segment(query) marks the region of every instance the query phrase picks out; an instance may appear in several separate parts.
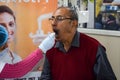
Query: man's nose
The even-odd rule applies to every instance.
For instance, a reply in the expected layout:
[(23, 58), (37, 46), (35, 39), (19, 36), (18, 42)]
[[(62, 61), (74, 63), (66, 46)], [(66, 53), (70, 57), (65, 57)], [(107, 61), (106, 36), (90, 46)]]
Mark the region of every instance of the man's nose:
[(53, 19), (51, 24), (53, 25), (57, 25), (57, 20), (55, 19)]

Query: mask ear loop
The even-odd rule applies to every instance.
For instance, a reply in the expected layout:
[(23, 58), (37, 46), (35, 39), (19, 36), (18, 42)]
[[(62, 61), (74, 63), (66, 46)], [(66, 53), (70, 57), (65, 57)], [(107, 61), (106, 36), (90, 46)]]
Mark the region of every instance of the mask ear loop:
[(13, 53), (9, 48), (8, 54), (9, 53), (11, 58), (13, 59), (11, 60), (13, 64), (13, 62), (14, 58)]

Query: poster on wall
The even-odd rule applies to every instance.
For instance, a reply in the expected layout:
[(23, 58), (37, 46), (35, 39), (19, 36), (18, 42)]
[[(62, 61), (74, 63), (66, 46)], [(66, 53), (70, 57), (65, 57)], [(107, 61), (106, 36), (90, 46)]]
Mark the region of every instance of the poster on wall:
[[(9, 53), (6, 53), (6, 55), (11, 55), (8, 57), (0, 58), (1, 61), (5, 61), (7, 63), (15, 63), (19, 61), (20, 61), (25, 58), (32, 52), (37, 48), (40, 43), (40, 41), (44, 39), (48, 34), (50, 32), (52, 32), (52, 28), (48, 18), (50, 18), (53, 12), (57, 8), (58, 4), (57, 0), (0, 0), (0, 25), (2, 25), (7, 28), (7, 29), (9, 33), (8, 44), (8, 48), (4, 50)], [(27, 79), (22, 79), (22, 78), (19, 80), (39, 80), (39, 77), (35, 77), (36, 76), (40, 76), (41, 73), (42, 72), (33, 72), (28, 75), (25, 75), (25, 78)], [(6, 6), (11, 9), (10, 13), (8, 13), (7, 12), (3, 14), (2, 11), (6, 9)], [(35, 71), (38, 69), (41, 70), (41, 68), (37, 67), (36, 67)], [(38, 64), (41, 66), (43, 65), (43, 61), (45, 60), (41, 60), (42, 62), (42, 64)], [(11, 13), (12, 11), (13, 13), (12, 15)], [(32, 77), (33, 77), (33, 78), (29, 78)], [(20, 79), (15, 79), (18, 80)], [(34, 76), (32, 75), (36, 75)]]
[(50, 23), (48, 19), (56, 8), (57, 8), (57, 0), (28, 0), (0, 0), (0, 5), (5, 5), (12, 9), (15, 15), (16, 19), (16, 32), (15, 37), (13, 42), (15, 43), (14, 47), (13, 47), (15, 51), (16, 52), (22, 56), (24, 58), (32, 51), (36, 48), (35, 44), (33, 42), (33, 38), (37, 36), (37, 34), (44, 35), (44, 36), (47, 35), (48, 32), (52, 32)]

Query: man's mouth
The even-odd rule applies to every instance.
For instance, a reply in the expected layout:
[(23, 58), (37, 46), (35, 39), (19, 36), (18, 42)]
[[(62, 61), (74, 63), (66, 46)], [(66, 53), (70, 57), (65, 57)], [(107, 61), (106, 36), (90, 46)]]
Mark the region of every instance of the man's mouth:
[(57, 29), (53, 29), (53, 30), (57, 36), (59, 34), (59, 30)]

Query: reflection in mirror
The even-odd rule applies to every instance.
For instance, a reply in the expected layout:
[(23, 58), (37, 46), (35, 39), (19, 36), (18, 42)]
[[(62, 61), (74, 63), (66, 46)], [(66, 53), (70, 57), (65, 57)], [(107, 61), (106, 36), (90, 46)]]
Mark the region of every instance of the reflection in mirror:
[(58, 4), (64, 6), (68, 6), (72, 8), (77, 11), (79, 18), (79, 27), (82, 28), (92, 28), (93, 30), (94, 26), (94, 0), (60, 0), (62, 1), (58, 0)]
[(66, 6), (68, 6), (74, 9), (78, 12), (79, 18), (79, 27), (82, 28), (92, 29), (107, 30), (120, 31), (120, 0), (58, 0), (59, 5)]
[(68, 6), (72, 8), (77, 11), (79, 18), (79, 27), (87, 28), (88, 24), (87, 26), (89, 20), (88, 9), (88, 0), (68, 0)]
[(96, 7), (94, 8), (96, 8), (95, 15), (95, 27), (93, 28), (97, 29), (112, 30), (120, 31), (120, 1), (118, 0), (102, 0), (104, 1), (100, 0), (96, 0), (95, 5), (96, 3)]

